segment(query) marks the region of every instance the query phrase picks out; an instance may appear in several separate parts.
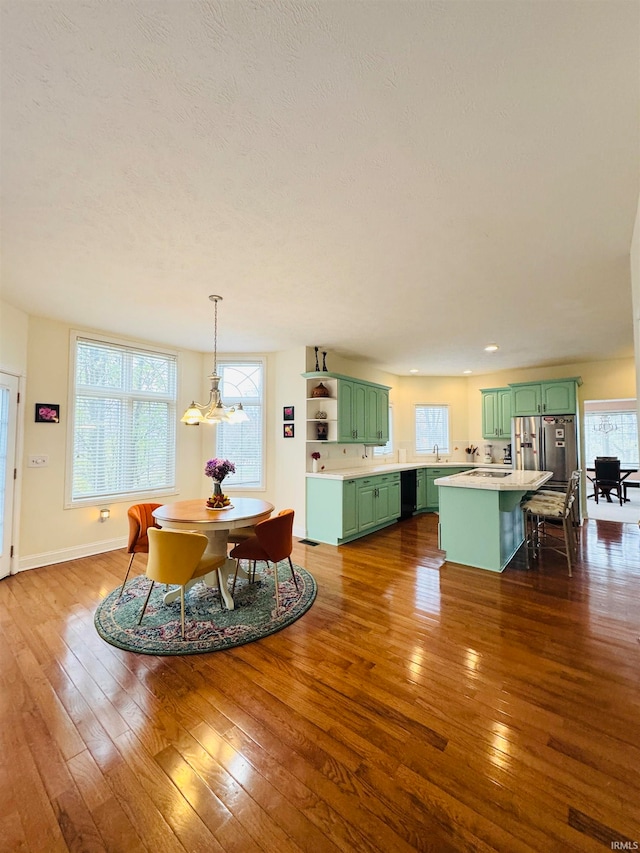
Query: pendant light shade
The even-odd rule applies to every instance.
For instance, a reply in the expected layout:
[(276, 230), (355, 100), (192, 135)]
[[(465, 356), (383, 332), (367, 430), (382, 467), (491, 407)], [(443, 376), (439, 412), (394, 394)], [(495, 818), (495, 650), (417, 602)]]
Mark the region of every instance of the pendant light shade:
[(222, 301), (222, 297), (218, 295), (210, 295), (209, 299), (214, 302), (214, 328), (213, 369), (208, 378), (211, 383), (208, 402), (204, 403), (199, 403), (193, 400), (181, 418), (181, 422), (189, 425), (231, 423), (240, 423), (249, 420), (240, 403), (235, 407), (226, 407), (222, 401), (219, 388), (221, 379), (217, 372), (217, 322), (218, 302)]

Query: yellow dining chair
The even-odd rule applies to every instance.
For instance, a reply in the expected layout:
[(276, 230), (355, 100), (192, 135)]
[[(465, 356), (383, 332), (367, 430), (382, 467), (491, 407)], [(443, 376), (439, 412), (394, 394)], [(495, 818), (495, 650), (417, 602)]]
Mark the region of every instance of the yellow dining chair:
[[(227, 561), (225, 556), (211, 557), (203, 560), (202, 556), (208, 544), (207, 536), (199, 533), (174, 531), (152, 528), (148, 529), (149, 547), (146, 574), (151, 581), (150, 587), (138, 621), (141, 624), (155, 582), (179, 585), (181, 596), (181, 627), (183, 640), (185, 635), (185, 591), (190, 582), (219, 568)], [(219, 588), (221, 583), (219, 574), (217, 574)]]

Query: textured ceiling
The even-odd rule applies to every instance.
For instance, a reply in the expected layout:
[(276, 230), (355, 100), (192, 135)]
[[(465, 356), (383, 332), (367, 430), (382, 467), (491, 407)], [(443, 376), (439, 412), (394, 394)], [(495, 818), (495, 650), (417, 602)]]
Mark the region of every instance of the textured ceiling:
[[(6, 301), (32, 314), (201, 351), (212, 350), (213, 311), (207, 295), (221, 293), (219, 351), (268, 351), (308, 345), (367, 359), (388, 371), (445, 374), (628, 356), (633, 353), (629, 252), (639, 192), (640, 4), (615, 0), (579, 2), (396, 2), (182, 2), (2, 1), (2, 295)], [(502, 348), (492, 357), (482, 350), (492, 340)]]

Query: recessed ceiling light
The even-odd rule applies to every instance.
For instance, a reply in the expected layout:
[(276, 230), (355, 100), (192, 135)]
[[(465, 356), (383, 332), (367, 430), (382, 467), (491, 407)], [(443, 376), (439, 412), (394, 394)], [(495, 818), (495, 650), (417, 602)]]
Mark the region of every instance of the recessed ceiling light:
[(414, 368), (409, 370), (409, 373), (414, 374), (418, 373), (419, 371), (419, 370)]
[(498, 344), (493, 343), (488, 345), (483, 349), (488, 352), (493, 352), (497, 351), (499, 348)]
[(472, 370), (465, 370), (464, 369), (463, 374), (471, 374), (472, 372)]

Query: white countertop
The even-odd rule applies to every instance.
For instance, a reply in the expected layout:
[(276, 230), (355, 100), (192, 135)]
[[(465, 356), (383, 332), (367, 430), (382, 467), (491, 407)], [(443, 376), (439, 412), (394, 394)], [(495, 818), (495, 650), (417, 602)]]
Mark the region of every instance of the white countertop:
[[(470, 472), (465, 472), (450, 476), (441, 477), (434, 481), (435, 485), (442, 486), (504, 491), (533, 491), (538, 489), (553, 477), (553, 472), (545, 471), (511, 470), (507, 476), (493, 479), (489, 477), (475, 476), (470, 476)], [(477, 466), (476, 471), (494, 471), (499, 466)]]
[(479, 463), (469, 463), (462, 460), (458, 461), (438, 462), (427, 460), (428, 461), (401, 463), (385, 463), (369, 467), (362, 467), (351, 469), (343, 469), (326, 471), (320, 471), (316, 473), (307, 473), (306, 476), (310, 478), (332, 479), (343, 480), (366, 477), (370, 476), (424, 468), (458, 468), (463, 467), (492, 469), (511, 470), (510, 466), (500, 463), (494, 463), (490, 465)]

